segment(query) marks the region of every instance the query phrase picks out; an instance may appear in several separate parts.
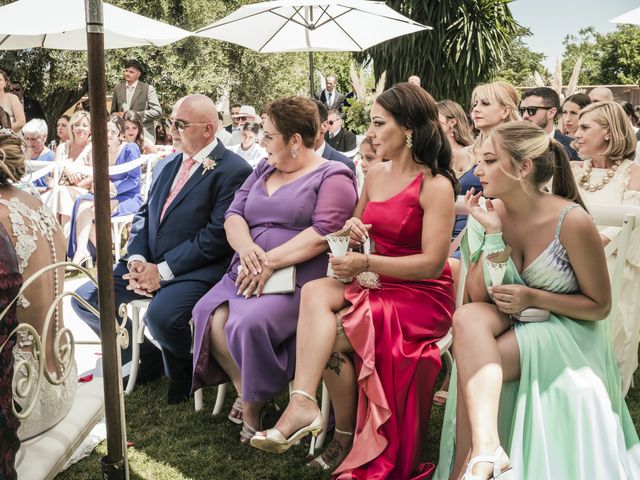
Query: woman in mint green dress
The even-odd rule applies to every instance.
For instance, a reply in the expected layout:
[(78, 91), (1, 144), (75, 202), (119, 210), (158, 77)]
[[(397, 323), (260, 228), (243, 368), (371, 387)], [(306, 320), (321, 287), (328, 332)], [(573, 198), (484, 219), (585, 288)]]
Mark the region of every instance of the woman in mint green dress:
[[(483, 157), (476, 171), (488, 199), (482, 207), (480, 194), (467, 193), (466, 204), (470, 215), (463, 247), (463, 260), (468, 264), (467, 291), (472, 302), (456, 310), (453, 321), (456, 367), (446, 408), (440, 447), (440, 462), (434, 476), (436, 480), (532, 479), (640, 479), (640, 443), (620, 391), (620, 380), (612, 350), (609, 321), (604, 321), (611, 307), (609, 278), (599, 234), (581, 202), (564, 149), (536, 126), (527, 122), (514, 122), (497, 127), (483, 147)], [(542, 191), (553, 175), (553, 195)], [(519, 315), (536, 321), (516, 321), (514, 315)]]

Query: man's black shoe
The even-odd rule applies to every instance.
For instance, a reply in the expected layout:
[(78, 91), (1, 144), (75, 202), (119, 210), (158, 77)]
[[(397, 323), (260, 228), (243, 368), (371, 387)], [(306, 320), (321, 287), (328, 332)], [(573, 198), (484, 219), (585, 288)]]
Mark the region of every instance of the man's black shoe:
[(190, 396), (191, 386), (191, 377), (183, 377), (183, 378), (171, 380), (169, 385), (167, 403), (171, 405), (174, 404), (178, 404), (184, 402), (188, 400)]

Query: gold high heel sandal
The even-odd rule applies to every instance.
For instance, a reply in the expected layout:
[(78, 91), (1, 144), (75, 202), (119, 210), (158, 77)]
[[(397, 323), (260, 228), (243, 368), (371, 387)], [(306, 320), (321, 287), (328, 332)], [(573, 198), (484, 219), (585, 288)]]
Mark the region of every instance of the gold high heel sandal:
[[(334, 434), (334, 437), (328, 446), (322, 454), (317, 456), (307, 463), (307, 467), (318, 469), (325, 471), (332, 471), (336, 470), (350, 452), (352, 446), (352, 442), (346, 447), (336, 439)], [(335, 434), (339, 434), (350, 437), (353, 437), (353, 432), (347, 432), (335, 428)]]
[[(308, 425), (299, 429), (287, 438), (279, 431), (275, 428), (268, 429), (265, 436), (259, 435), (254, 435), (250, 442), (251, 446), (267, 452), (276, 453), (282, 453), (287, 450), (299, 440), (310, 434), (313, 436), (311, 441), (313, 450), (317, 436), (323, 430), (324, 424), (320, 410), (314, 420)], [(299, 390), (294, 390), (290, 392), (290, 397), (296, 394), (304, 396), (313, 402), (319, 410), (316, 398), (306, 392)]]

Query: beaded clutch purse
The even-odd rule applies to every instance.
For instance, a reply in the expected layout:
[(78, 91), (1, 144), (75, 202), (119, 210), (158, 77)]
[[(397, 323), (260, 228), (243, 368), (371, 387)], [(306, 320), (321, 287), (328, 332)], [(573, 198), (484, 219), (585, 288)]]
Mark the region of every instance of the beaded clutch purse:
[[(356, 275), (356, 280), (363, 288), (374, 289), (378, 289), (382, 287), (380, 282), (379, 275), (374, 272), (366, 271)], [(363, 244), (363, 252), (366, 256), (371, 253), (371, 241), (368, 237)]]

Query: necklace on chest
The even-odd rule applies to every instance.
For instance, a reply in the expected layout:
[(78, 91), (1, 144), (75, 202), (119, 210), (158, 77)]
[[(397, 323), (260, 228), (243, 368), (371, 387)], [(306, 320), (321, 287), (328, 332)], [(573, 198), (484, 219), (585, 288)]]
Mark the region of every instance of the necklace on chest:
[(594, 192), (603, 189), (615, 175), (619, 167), (622, 162), (620, 160), (616, 160), (611, 167), (612, 168), (607, 169), (606, 176), (594, 184), (590, 183), (590, 179), (593, 167), (592, 160), (584, 160), (584, 172), (580, 179), (579, 184), (585, 191)]

